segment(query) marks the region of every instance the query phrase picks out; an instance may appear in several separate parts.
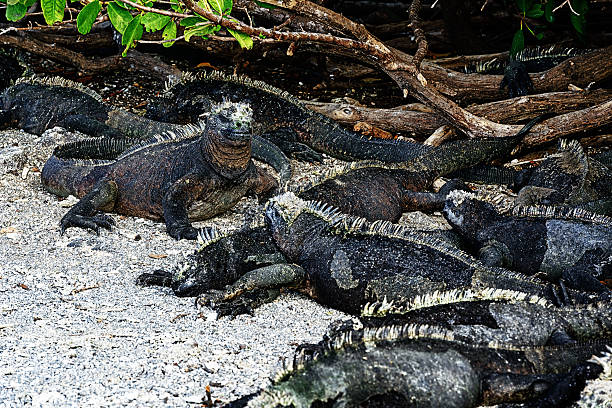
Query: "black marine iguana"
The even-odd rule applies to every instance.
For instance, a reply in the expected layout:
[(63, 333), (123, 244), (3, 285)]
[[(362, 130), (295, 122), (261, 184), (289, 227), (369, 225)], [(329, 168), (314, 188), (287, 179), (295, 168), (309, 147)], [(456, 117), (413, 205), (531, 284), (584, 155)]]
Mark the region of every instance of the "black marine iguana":
[(234, 102), (249, 102), (254, 110), (254, 133), (262, 135), (287, 153), (293, 153), (298, 158), (306, 160), (320, 160), (320, 156), (313, 151), (324, 153), (343, 160), (372, 159), (388, 162), (399, 162), (409, 160), (430, 149), (430, 146), (405, 141), (371, 138), (343, 128), (327, 117), (307, 109), (298, 99), (286, 92), (259, 81), (252, 80), (246, 77), (232, 76), (217, 72), (206, 74), (186, 74), (178, 83), (174, 84), (156, 101), (148, 105), (146, 117), (152, 119), (174, 123), (195, 123), (203, 113), (210, 111), (211, 105), (227, 98)]
[[(0, 128), (8, 126), (18, 127), (30, 133), (41, 135), (45, 130), (58, 126), (82, 132), (91, 136), (126, 139), (122, 142), (115, 144), (115, 148), (126, 148), (164, 132), (181, 132), (181, 126), (147, 119), (132, 113), (118, 109), (104, 103), (101, 96), (94, 91), (81, 84), (60, 77), (24, 78), (18, 80), (16, 84), (6, 89), (0, 96)], [(252, 146), (253, 157), (270, 164), (279, 174), (281, 186), (285, 186), (291, 176), (291, 166), (285, 155), (275, 146), (260, 137), (253, 137)], [(81, 146), (81, 154), (87, 154), (85, 145), (95, 149), (94, 144), (88, 143)], [(89, 154), (94, 156), (96, 151)], [(111, 159), (116, 157), (106, 157)]]
[(532, 347), (494, 342), (484, 347), (455, 339), (454, 331), (434, 326), (409, 324), (341, 331), (321, 341), (315, 353), (296, 353), (291, 368), (281, 371), (273, 380), (271, 385), (255, 395), (251, 395), (229, 404), (225, 407), (290, 407), (297, 408), (341, 406), (348, 407), (404, 407), (408, 406), (439, 407), (472, 407), (510, 402), (532, 402), (547, 406), (560, 406), (576, 399), (588, 379), (596, 378), (602, 371), (602, 366), (587, 361), (592, 355), (605, 351), (609, 342), (605, 340), (575, 343), (556, 346)]
[(444, 216), (456, 232), (466, 239), (485, 264), (507, 267), (527, 275), (538, 274), (553, 282), (561, 279), (571, 287), (581, 290), (610, 293), (599, 281), (605, 279), (606, 267), (610, 270), (612, 262), (612, 218), (594, 214), (578, 209), (554, 207), (515, 207), (510, 214), (500, 214), (490, 203), (480, 200), (473, 194), (456, 190), (450, 193), (443, 212)]
[[(551, 286), (537, 279), (499, 268), (486, 266), (443, 239), (386, 222), (369, 223), (363, 218), (347, 216), (332, 207), (302, 200), (289, 192), (271, 199), (267, 204), (266, 215), (275, 243), (291, 265), (271, 265), (251, 271), (221, 291), (210, 291), (199, 298), (198, 303), (213, 306), (222, 313), (237, 314), (231, 309), (236, 305), (249, 311), (249, 296), (285, 287), (300, 288), (325, 305), (357, 315), (366, 302), (385, 299), (401, 302), (435, 290), (474, 287), (491, 287), (523, 291), (557, 302)], [(569, 295), (580, 303), (596, 300), (596, 295), (573, 292)], [(256, 305), (261, 301), (257, 297), (252, 303)]]
[(365, 218), (370, 221), (381, 220), (397, 222), (403, 213), (409, 211), (435, 211), (443, 208), (447, 193), (452, 189), (465, 188), (455, 181), (443, 187), (439, 193), (432, 193), (424, 191), (432, 186), (436, 179), (462, 168), (473, 166), (483, 161), (490, 160), (509, 154), (522, 138), (542, 117), (537, 117), (525, 125), (515, 136), (502, 138), (483, 138), (450, 142), (431, 149), (410, 161), (399, 163), (386, 163), (366, 161), (351, 163), (343, 169), (326, 176), (321, 180), (295, 191), (296, 195), (306, 200), (320, 201), (338, 208), (344, 213)]
[(526, 95), (533, 90), (533, 84), (528, 73), (542, 72), (550, 69), (569, 58), (585, 54), (592, 51), (572, 48), (562, 48), (554, 45), (547, 48), (540, 47), (528, 48), (522, 50), (508, 60), (502, 60), (497, 58), (465, 67), (465, 73), (498, 74), (505, 74), (500, 84), (500, 90), (508, 86), (508, 94), (510, 98), (518, 96)]
[[(61, 219), (61, 232), (72, 226), (94, 229), (97, 233), (99, 227), (110, 228), (112, 221), (107, 215), (95, 215), (98, 210), (110, 211), (160, 220), (165, 220), (168, 232), (174, 238), (196, 239), (197, 232), (188, 219), (197, 220), (209, 218), (230, 208), (247, 193), (268, 194), (277, 187), (276, 181), (268, 174), (254, 165), (251, 160), (250, 109), (247, 105), (222, 104), (216, 114), (209, 116), (205, 122), (193, 127), (193, 132), (187, 136), (183, 134), (167, 133), (130, 148), (114, 160), (91, 160), (91, 149), (85, 149), (84, 157), (76, 157), (74, 145), (59, 146), (44, 166), (41, 177), (43, 185), (48, 191), (61, 196), (73, 194), (83, 198)], [(97, 159), (107, 158), (102, 154)]]

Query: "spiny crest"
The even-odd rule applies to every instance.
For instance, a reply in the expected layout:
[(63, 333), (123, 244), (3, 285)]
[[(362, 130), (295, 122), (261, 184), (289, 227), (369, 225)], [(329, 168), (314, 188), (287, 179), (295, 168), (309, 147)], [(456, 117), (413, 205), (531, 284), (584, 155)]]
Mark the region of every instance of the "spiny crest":
[(272, 389), (264, 389), (261, 394), (257, 396), (248, 403), (247, 407), (252, 408), (264, 408), (275, 407), (279, 406), (284, 407), (293, 406), (294, 401), (291, 395), (282, 390)]
[(257, 89), (280, 97), (302, 107), (302, 103), (295, 97), (289, 93), (259, 80), (255, 80), (245, 76), (231, 74), (227, 74), (221, 71), (212, 71), (208, 72), (204, 71), (200, 71), (195, 73), (189, 72), (184, 73), (179, 80), (171, 81), (166, 84), (165, 96), (171, 96), (174, 87), (198, 81), (219, 81), (233, 83), (247, 87)]
[(412, 311), (437, 306), (465, 302), (492, 301), (500, 301), (516, 303), (521, 302), (525, 302), (539, 305), (545, 307), (554, 307), (549, 301), (541, 297), (517, 291), (505, 289), (489, 288), (475, 289), (467, 288), (465, 289), (455, 289), (447, 291), (436, 291), (418, 296), (404, 305), (397, 305), (386, 300), (366, 304), (362, 311), (362, 316), (381, 317), (391, 314), (405, 314)]
[(190, 124), (179, 127), (177, 129), (165, 131), (135, 145), (118, 157), (117, 160), (122, 159), (139, 151), (152, 146), (160, 144), (174, 142), (191, 139), (194, 139), (201, 136), (206, 131), (206, 123), (204, 120), (194, 124)]
[(513, 208), (510, 213), (512, 216), (519, 217), (554, 219), (560, 219), (572, 221), (579, 221), (588, 223), (599, 224), (606, 226), (612, 227), (612, 217), (610, 217), (590, 212), (583, 209), (565, 206), (556, 206), (537, 205), (533, 206), (518, 206)]
[(549, 47), (541, 47), (539, 46), (530, 48), (526, 48), (517, 53), (515, 59), (523, 62), (545, 58), (567, 58), (585, 54), (592, 51), (573, 48), (563, 47), (557, 45), (553, 45)]
[(289, 191), (271, 198), (266, 205), (266, 210), (274, 206), (286, 222), (290, 224), (304, 211), (314, 214), (327, 222), (334, 223), (341, 217), (345, 216), (336, 207), (317, 201), (306, 201), (298, 197), (292, 192)]
[(21, 83), (38, 85), (53, 86), (72, 88), (90, 96), (99, 102), (102, 102), (102, 97), (98, 93), (84, 85), (80, 83), (67, 79), (57, 76), (53, 77), (43, 76), (33, 76), (29, 77), (22, 77), (16, 80), (15, 84), (21, 84)]
[(220, 231), (214, 226), (209, 228), (202, 228), (198, 229), (197, 242), (199, 246), (197, 252), (202, 251), (206, 247), (231, 234), (227, 231)]

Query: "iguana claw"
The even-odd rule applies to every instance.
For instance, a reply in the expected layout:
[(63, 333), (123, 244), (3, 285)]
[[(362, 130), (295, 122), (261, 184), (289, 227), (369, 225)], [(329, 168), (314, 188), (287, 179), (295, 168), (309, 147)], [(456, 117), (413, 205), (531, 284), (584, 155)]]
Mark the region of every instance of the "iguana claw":
[(111, 230), (113, 225), (115, 225), (115, 221), (109, 216), (105, 214), (97, 214), (93, 216), (85, 216), (77, 214), (71, 214), (70, 212), (64, 216), (60, 222), (60, 235), (63, 235), (66, 229), (72, 227), (79, 227), (85, 229), (92, 229), (98, 236), (100, 227)]

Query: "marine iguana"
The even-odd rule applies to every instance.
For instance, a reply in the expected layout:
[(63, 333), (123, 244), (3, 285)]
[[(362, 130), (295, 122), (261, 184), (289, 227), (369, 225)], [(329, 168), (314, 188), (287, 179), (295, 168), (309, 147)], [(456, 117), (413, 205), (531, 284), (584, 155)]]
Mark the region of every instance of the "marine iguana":
[[(285, 287), (300, 288), (325, 305), (357, 315), (366, 302), (385, 299), (401, 302), (434, 290), (474, 287), (490, 287), (523, 291), (557, 302), (551, 286), (537, 279), (495, 267), (488, 267), (442, 239), (386, 222), (369, 223), (365, 219), (342, 214), (335, 208), (320, 203), (304, 201), (289, 192), (273, 198), (267, 203), (266, 216), (277, 246), (291, 265), (287, 266), (273, 265), (251, 271), (221, 291), (209, 291), (196, 300), (199, 304), (211, 305), (222, 313), (237, 313), (231, 310), (235, 303), (240, 308), (249, 303), (248, 296)], [(585, 294), (573, 291), (570, 296), (580, 303), (587, 303), (597, 299), (597, 294)], [(254, 300), (255, 307), (261, 299)]]
[(454, 331), (434, 326), (410, 324), (348, 330), (333, 335), (319, 343), (319, 350), (313, 354), (300, 352), (295, 357), (291, 368), (282, 371), (272, 380), (272, 385), (258, 393), (227, 405), (227, 407), (291, 407), (296, 408), (341, 406), (350, 407), (384, 406), (389, 407), (421, 406), (472, 407), (510, 402), (537, 402), (545, 406), (559, 406), (575, 399), (587, 380), (595, 378), (602, 372), (601, 366), (587, 361), (591, 355), (605, 351), (609, 341), (604, 340), (552, 346), (527, 347), (494, 342), (483, 347), (455, 339)]
[[(13, 85), (0, 94), (0, 127), (14, 126), (34, 134), (40, 135), (46, 130), (56, 126), (60, 126), (85, 133), (91, 136), (126, 139), (131, 139), (131, 144), (126, 140), (115, 146), (129, 147), (141, 141), (146, 141), (155, 135), (167, 132), (181, 132), (182, 126), (151, 120), (111, 106), (104, 103), (101, 96), (94, 91), (79, 83), (59, 77), (36, 77), (28, 78), (22, 77)], [(252, 147), (252, 156), (269, 164), (278, 172), (283, 189), (291, 177), (291, 167), (289, 161), (282, 151), (263, 138), (253, 136)], [(82, 154), (87, 154), (84, 144), (80, 149)], [(86, 145), (96, 149), (90, 142)]]
[(520, 206), (539, 205), (554, 205), (558, 204), (567, 205), (606, 215), (612, 215), (612, 170), (607, 152), (588, 157), (578, 141), (561, 139), (559, 143), (557, 152), (550, 155), (537, 167), (518, 170), (507, 168), (480, 166), (462, 169), (452, 172), (448, 177), (456, 177), (468, 182), (505, 185), (518, 192), (515, 204)]
[(434, 148), (409, 161), (400, 163), (386, 163), (367, 161), (351, 163), (341, 170), (336, 170), (330, 175), (325, 175), (321, 180), (293, 191), (303, 199), (320, 201), (338, 208), (345, 213), (365, 218), (370, 221), (381, 220), (397, 222), (405, 211), (434, 211), (442, 209), (449, 190), (467, 188), (456, 181), (444, 186), (438, 194), (423, 191), (432, 186), (436, 179), (459, 169), (475, 165), (486, 160), (491, 160), (509, 153), (523, 137), (542, 117), (537, 117), (525, 125), (515, 136), (503, 138), (483, 138), (450, 142)]
[(394, 324), (433, 324), (453, 330), (456, 339), (484, 345), (492, 341), (533, 346), (559, 344), (570, 342), (606, 338), (612, 338), (612, 305), (608, 302), (600, 302), (590, 305), (583, 305), (556, 307), (545, 299), (517, 291), (488, 288), (482, 289), (467, 288), (427, 293), (406, 303), (394, 303), (384, 300), (368, 304), (362, 309), (361, 320), (366, 327)]
[[(209, 218), (230, 208), (247, 193), (268, 194), (278, 186), (274, 178), (254, 165), (251, 160), (250, 109), (247, 104), (220, 104), (217, 113), (210, 116), (203, 122), (192, 128), (190, 135), (167, 133), (132, 147), (113, 160), (92, 160), (88, 149), (80, 161), (71, 145), (56, 148), (54, 154), (44, 166), (41, 177), (43, 185), (48, 191), (61, 196), (72, 194), (83, 198), (61, 219), (61, 232), (72, 226), (92, 229), (98, 233), (99, 227), (110, 228), (113, 221), (106, 215), (95, 215), (98, 210), (115, 212), (165, 221), (168, 233), (174, 238), (196, 239), (197, 231), (188, 221)], [(71, 152), (66, 159), (65, 152)]]
[(187, 74), (178, 82), (169, 86), (165, 94), (147, 106), (147, 118), (174, 123), (192, 123), (198, 120), (202, 114), (209, 111), (211, 105), (227, 98), (234, 102), (249, 102), (255, 113), (253, 128), (255, 133), (263, 136), (278, 146), (285, 152), (303, 160), (320, 160), (319, 152), (343, 160), (372, 159), (388, 162), (396, 162), (407, 161), (429, 150), (429, 146), (406, 141), (372, 138), (344, 129), (327, 117), (307, 109), (298, 99), (286, 92), (262, 82), (239, 76), (227, 75), (220, 72), (199, 74)]
[(533, 90), (533, 84), (529, 76), (529, 72), (542, 72), (550, 69), (569, 58), (585, 54), (592, 51), (572, 48), (562, 48), (554, 45), (547, 48), (541, 47), (525, 48), (512, 57), (507, 60), (495, 58), (491, 60), (470, 65), (465, 67), (464, 72), (469, 73), (494, 74), (503, 74), (504, 76), (500, 84), (500, 89), (508, 88), (508, 94), (510, 98), (518, 96), (526, 95)]
[(599, 283), (607, 269), (611, 269), (612, 259), (612, 219), (577, 209), (553, 207), (515, 207), (510, 214), (499, 214), (490, 203), (480, 200), (473, 194), (456, 190), (450, 193), (443, 214), (456, 232), (460, 234), (487, 265), (504, 266), (528, 275), (537, 274), (551, 281), (557, 281), (561, 279), (571, 287), (581, 290), (610, 293), (608, 289)]
[(157, 270), (152, 273), (143, 273), (137, 278), (137, 283), (141, 285), (155, 285), (171, 287), (177, 296), (196, 296), (210, 289), (221, 289), (226, 286), (233, 283), (249, 271), (261, 267), (281, 263), (287, 263), (285, 257), (276, 246), (266, 225), (261, 224), (252, 226), (231, 232), (223, 232), (213, 228), (200, 229), (198, 235), (198, 248), (175, 266), (171, 272), (161, 270)]

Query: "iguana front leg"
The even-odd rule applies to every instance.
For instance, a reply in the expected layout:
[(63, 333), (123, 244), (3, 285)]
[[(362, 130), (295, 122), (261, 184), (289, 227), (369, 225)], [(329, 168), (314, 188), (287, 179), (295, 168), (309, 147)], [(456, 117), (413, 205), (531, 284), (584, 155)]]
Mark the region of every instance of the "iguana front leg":
[(247, 313), (251, 314), (253, 309), (264, 303), (272, 300), (277, 296), (270, 296), (269, 291), (284, 288), (296, 288), (304, 285), (307, 275), (304, 269), (298, 265), (292, 264), (275, 264), (252, 270), (244, 275), (231, 285), (227, 286), (224, 290), (211, 290), (199, 296), (196, 300), (197, 305), (210, 306), (218, 312), (218, 316), (230, 315), (234, 316)]
[(199, 174), (187, 174), (176, 181), (168, 190), (165, 194), (162, 201), (162, 205), (167, 231), (169, 235), (178, 240), (183, 239), (196, 240), (198, 235), (197, 229), (192, 226), (188, 218), (188, 207), (207, 190), (211, 188), (211, 180), (203, 179)]
[(95, 231), (99, 236), (99, 226), (110, 230), (115, 223), (112, 218), (104, 214), (95, 214), (102, 209), (112, 209), (117, 197), (117, 186), (115, 182), (103, 179), (75, 205), (72, 207), (60, 221), (60, 233), (63, 234), (68, 227), (78, 227)]

